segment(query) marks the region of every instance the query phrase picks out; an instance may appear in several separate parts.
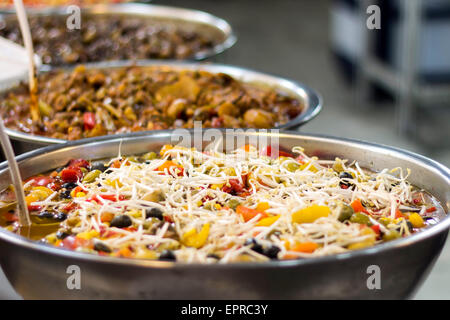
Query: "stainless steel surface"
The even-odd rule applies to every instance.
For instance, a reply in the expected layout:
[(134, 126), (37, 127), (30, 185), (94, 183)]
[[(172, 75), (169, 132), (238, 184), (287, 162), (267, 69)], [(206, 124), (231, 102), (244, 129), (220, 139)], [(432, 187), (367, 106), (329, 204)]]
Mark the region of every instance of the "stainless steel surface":
[[(189, 59), (201, 60), (216, 56), (234, 45), (237, 39), (230, 25), (223, 19), (202, 11), (189, 9), (158, 5), (131, 3), (126, 3), (122, 4), (107, 4), (93, 5), (82, 9), (82, 15), (120, 15), (134, 17), (146, 17), (150, 19), (158, 19), (162, 21), (171, 22), (186, 26), (194, 27), (197, 32), (209, 32), (213, 29), (224, 38), (222, 41), (210, 49), (197, 52)], [(47, 7), (40, 9), (31, 9), (27, 10), (29, 18), (35, 15), (41, 15), (45, 16), (52, 15), (57, 15), (68, 16), (67, 7)], [(8, 16), (15, 15), (14, 10), (0, 10), (0, 20), (7, 19)]]
[[(448, 215), (437, 224), (409, 237), (382, 244), (368, 249), (320, 258), (262, 263), (215, 265), (189, 264), (101, 257), (44, 246), (0, 229), (0, 263), (11, 284), (25, 298), (93, 299), (97, 298), (236, 299), (254, 298), (277, 299), (350, 298), (386, 299), (410, 297), (428, 275), (442, 248), (447, 237), (450, 221)], [(448, 212), (450, 207), (450, 170), (434, 161), (412, 153), (389, 147), (359, 141), (315, 135), (305, 135), (286, 132), (280, 134), (235, 132), (233, 137), (249, 137), (257, 135), (279, 140), (279, 145), (288, 148), (301, 144), (308, 153), (331, 159), (337, 157), (358, 160), (361, 166), (374, 170), (390, 167), (410, 168), (412, 173), (409, 179), (412, 183), (431, 192)], [(116, 156), (120, 145), (122, 154), (140, 153), (172, 141), (169, 130), (150, 133), (140, 133), (112, 138), (89, 139), (33, 151), (18, 158), (23, 177), (27, 177), (65, 164), (69, 158), (84, 157), (92, 159)], [(66, 272), (69, 265), (78, 265), (81, 271), (81, 290), (69, 290), (65, 284), (69, 276)], [(380, 267), (381, 275), (381, 290), (371, 290), (366, 286), (369, 276), (368, 267), (373, 265)], [(8, 175), (4, 162), (0, 167), (0, 189), (8, 184)]]
[[(219, 64), (195, 63), (171, 61), (167, 61), (145, 60), (134, 64), (143, 66), (154, 65), (163, 65), (181, 69), (202, 70), (208, 71), (214, 73), (226, 73), (237, 79), (246, 83), (250, 83), (264, 87), (269, 87), (280, 91), (298, 99), (303, 103), (304, 109), (302, 113), (292, 120), (275, 128), (282, 129), (296, 129), (314, 118), (320, 111), (322, 107), (322, 99), (315, 91), (300, 83), (274, 76), (239, 67)], [(7, 128), (7, 132), (13, 141), (14, 147), (17, 155), (34, 149), (48, 145), (65, 143), (68, 140), (57, 139), (41, 136), (36, 136), (13, 130)], [(87, 67), (100, 68), (107, 68), (120, 67), (130, 65), (130, 62), (106, 62), (102, 63), (86, 64)], [(12, 82), (9, 86), (10, 89), (18, 82)]]

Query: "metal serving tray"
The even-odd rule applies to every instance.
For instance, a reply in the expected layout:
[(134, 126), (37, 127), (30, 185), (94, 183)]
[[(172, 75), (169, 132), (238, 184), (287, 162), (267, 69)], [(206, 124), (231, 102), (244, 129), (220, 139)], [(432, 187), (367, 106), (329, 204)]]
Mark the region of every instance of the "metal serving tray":
[[(430, 272), (444, 245), (450, 225), (450, 217), (445, 216), (436, 224), (408, 237), (381, 244), (367, 249), (318, 258), (260, 263), (204, 264), (192, 264), (96, 256), (91, 254), (70, 251), (37, 243), (0, 228), (0, 263), (7, 277), (15, 289), (25, 298), (58, 299), (287, 299), (390, 299), (411, 297)], [(361, 167), (377, 171), (386, 168), (401, 167), (412, 171), (409, 182), (428, 191), (438, 199), (446, 212), (450, 210), (450, 169), (422, 156), (390, 147), (353, 140), (295, 133), (240, 132), (234, 131), (229, 137), (235, 138), (266, 137), (279, 140), (280, 146), (287, 148), (299, 145), (305, 148), (306, 153), (330, 159), (337, 157), (359, 161)], [(20, 169), (24, 178), (64, 165), (71, 158), (97, 159), (117, 156), (120, 147), (121, 154), (134, 154), (156, 150), (164, 144), (171, 142), (172, 131), (156, 131), (149, 133), (137, 133), (107, 138), (89, 139), (33, 151), (18, 157)], [(68, 290), (66, 283), (68, 277), (67, 268), (72, 265), (79, 266), (81, 273), (81, 290)], [(368, 268), (375, 265), (380, 268), (381, 289), (369, 289), (367, 284), (370, 273)], [(4, 162), (0, 167), (0, 190), (10, 183), (8, 170)]]
[[(163, 23), (168, 22), (178, 25), (185, 26), (187, 25), (200, 33), (211, 32), (213, 29), (216, 34), (221, 36), (222, 41), (210, 49), (197, 52), (189, 59), (194, 60), (201, 60), (213, 57), (223, 52), (233, 46), (237, 39), (231, 27), (227, 21), (203, 11), (173, 7), (168, 6), (133, 3), (124, 3), (120, 4), (102, 4), (85, 7), (81, 9), (82, 15), (114, 15), (134, 17), (146, 17), (153, 20), (159, 20)], [(67, 7), (48, 7), (37, 9), (31, 9), (27, 10), (29, 17), (37, 15), (42, 16), (48, 16), (52, 15), (59, 16), (68, 16)], [(0, 10), (0, 21), (15, 18), (15, 11), (11, 9), (5, 10)]]
[[(214, 73), (225, 73), (241, 81), (268, 88), (272, 88), (298, 99), (302, 102), (304, 109), (297, 117), (286, 123), (275, 128), (278, 129), (296, 129), (313, 119), (321, 111), (322, 105), (322, 98), (315, 91), (300, 83), (282, 78), (239, 67), (219, 64), (211, 64), (205, 63), (152, 60), (140, 61), (135, 63), (123, 61), (121, 62), (109, 62), (90, 64), (86, 64), (86, 68), (114, 68), (132, 65), (145, 66), (167, 66), (178, 69), (203, 70)], [(33, 135), (11, 129), (7, 129), (8, 134), (12, 140), (16, 154), (20, 154), (34, 149), (48, 145), (66, 143), (67, 140), (58, 139), (41, 136)], [(9, 88), (13, 88), (17, 81), (13, 81), (3, 88), (3, 92)]]

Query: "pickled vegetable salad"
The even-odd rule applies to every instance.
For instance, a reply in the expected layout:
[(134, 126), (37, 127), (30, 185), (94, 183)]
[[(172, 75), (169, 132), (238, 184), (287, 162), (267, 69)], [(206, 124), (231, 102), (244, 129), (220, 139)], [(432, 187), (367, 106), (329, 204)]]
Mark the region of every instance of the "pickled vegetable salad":
[[(434, 209), (424, 197), (425, 193), (414, 189), (406, 180), (406, 176), (398, 169), (376, 173), (363, 171), (358, 164), (339, 159), (327, 161), (307, 156), (300, 147), (293, 148), (292, 153), (280, 152), (276, 158), (270, 148), (260, 151), (249, 145), (227, 154), (214, 151), (206, 152), (167, 145), (161, 149), (160, 156), (152, 152), (138, 157), (118, 157), (106, 163), (97, 162), (93, 163), (80, 159), (70, 161), (66, 167), (58, 169), (49, 175), (31, 178), (25, 184), (28, 205), (38, 220), (57, 223), (58, 231), (47, 235), (43, 241), (54, 246), (102, 255), (148, 259), (173, 260), (186, 262), (223, 263), (242, 261), (267, 261), (271, 259), (291, 259), (317, 257), (360, 249), (408, 235), (427, 225), (426, 218)], [(13, 223), (8, 228), (13, 230), (18, 227)]]

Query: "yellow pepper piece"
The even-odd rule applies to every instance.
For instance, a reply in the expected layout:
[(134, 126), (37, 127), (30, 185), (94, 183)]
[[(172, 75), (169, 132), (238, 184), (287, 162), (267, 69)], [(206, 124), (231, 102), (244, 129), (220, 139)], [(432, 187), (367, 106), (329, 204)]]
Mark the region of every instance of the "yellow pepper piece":
[(271, 225), (275, 222), (280, 218), (280, 215), (275, 215), (277, 216), (273, 216), (261, 219), (256, 225), (257, 226), (266, 226), (266, 227)]
[(93, 239), (91, 238), (97, 237), (99, 236), (99, 232), (95, 230), (89, 230), (91, 231), (87, 231), (77, 234), (77, 236), (76, 237), (81, 239), (88, 240)]
[(134, 209), (130, 210), (129, 210), (127, 214), (135, 218), (138, 218), (143, 216), (142, 214), (142, 210)]
[(326, 206), (312, 205), (312, 206), (302, 209), (292, 214), (292, 221), (296, 223), (312, 223), (318, 219), (322, 217), (327, 217), (330, 213), (331, 212), (330, 208)]
[(360, 233), (361, 235), (370, 236), (366, 241), (370, 241), (375, 242), (377, 236), (375, 232), (372, 228), (367, 227), (367, 228), (362, 229)]
[(26, 200), (27, 205), (31, 205), (31, 203), (38, 201), (39, 201), (39, 197), (38, 196), (34, 194), (31, 194), (25, 197), (25, 202)]
[[(307, 169), (310, 171), (314, 173), (318, 172), (318, 169), (313, 165), (312, 165)], [(299, 167), (300, 170), (304, 170), (305, 168), (309, 166), (310, 162), (308, 162), (304, 164)]]
[(105, 184), (111, 186), (115, 188), (120, 188), (124, 185), (117, 179), (111, 180), (107, 179), (106, 181), (105, 179)]
[(87, 196), (86, 195), (86, 193), (82, 192), (77, 192), (75, 196), (75, 197), (79, 198)]
[(425, 225), (423, 218), (417, 213), (413, 213), (409, 215), (409, 220), (413, 226), (413, 227), (418, 228), (424, 227)]
[(160, 153), (160, 154), (162, 157), (165, 153), (166, 152), (174, 148), (172, 145), (165, 145), (161, 148)]
[(256, 210), (260, 211), (264, 211), (270, 208), (269, 203), (267, 202), (261, 202), (256, 206)]
[(371, 241), (361, 241), (363, 242), (359, 242), (351, 244), (348, 247), (349, 250), (357, 250), (369, 247), (374, 245), (375, 244)]
[(36, 186), (38, 187), (33, 187), (31, 190), (31, 194), (32, 194), (36, 195), (39, 199), (40, 201), (44, 200), (50, 196), (52, 193), (53, 195), (53, 190), (50, 189), (46, 187), (40, 186)]
[(376, 240), (376, 236), (377, 236), (374, 230), (370, 228), (365, 228), (361, 230), (360, 235), (365, 236), (369, 236), (366, 240), (348, 245), (348, 249), (352, 250), (356, 250), (361, 249), (372, 246), (375, 244)]
[(202, 228), (200, 232), (198, 232), (194, 229), (192, 229), (184, 234), (183, 237), (183, 243), (187, 246), (191, 247), (198, 248), (202, 247), (206, 242), (207, 239), (209, 235), (209, 231), (210, 227), (209, 223), (206, 223)]
[(213, 184), (211, 185), (211, 189), (216, 190), (220, 190), (224, 185), (224, 183), (220, 184)]
[(155, 251), (142, 248), (138, 248), (134, 257), (140, 259), (156, 259), (158, 256), (156, 252)]

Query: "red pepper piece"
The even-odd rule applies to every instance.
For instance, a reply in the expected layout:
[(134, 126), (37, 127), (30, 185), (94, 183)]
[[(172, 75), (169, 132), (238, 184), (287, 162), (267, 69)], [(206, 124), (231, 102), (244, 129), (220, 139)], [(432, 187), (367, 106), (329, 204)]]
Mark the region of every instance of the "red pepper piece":
[(273, 146), (269, 145), (260, 152), (261, 155), (267, 156), (272, 158), (275, 159), (282, 156), (285, 157), (292, 157), (292, 154), (284, 151), (280, 150), (279, 146)]
[(83, 118), (84, 128), (86, 131), (94, 128), (96, 124), (96, 121), (95, 114), (91, 112), (86, 112), (83, 114)]
[(83, 167), (87, 169), (90, 167), (89, 162), (87, 160), (83, 159), (73, 159), (69, 161), (69, 163), (67, 167)]

